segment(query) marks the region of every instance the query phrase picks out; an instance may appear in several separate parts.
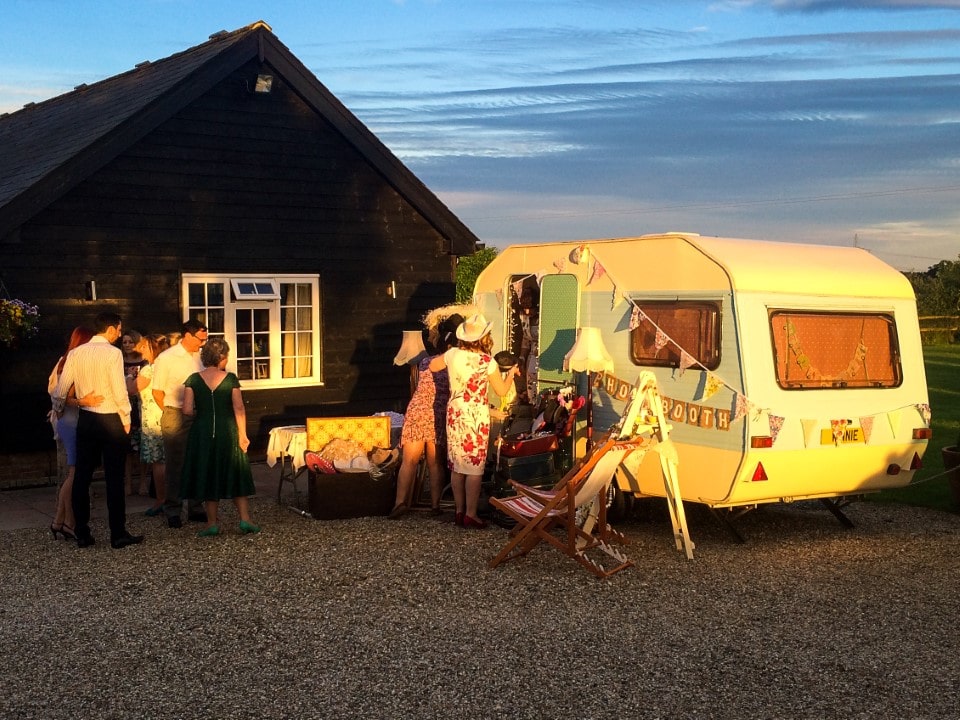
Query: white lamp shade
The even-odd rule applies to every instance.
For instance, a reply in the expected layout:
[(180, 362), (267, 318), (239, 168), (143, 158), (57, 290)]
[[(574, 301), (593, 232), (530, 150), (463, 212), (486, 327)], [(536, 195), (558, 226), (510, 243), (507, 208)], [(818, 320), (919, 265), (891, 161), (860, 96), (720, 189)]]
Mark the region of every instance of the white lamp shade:
[(395, 365), (399, 366), (412, 363), (417, 362), (426, 354), (426, 349), (423, 342), (421, 330), (409, 330), (403, 332), (403, 337), (401, 346), (393, 361)]
[(564, 357), (563, 367), (564, 371), (591, 372), (612, 372), (614, 368), (614, 361), (607, 351), (603, 343), (599, 328), (595, 327), (581, 327), (577, 339), (573, 347)]

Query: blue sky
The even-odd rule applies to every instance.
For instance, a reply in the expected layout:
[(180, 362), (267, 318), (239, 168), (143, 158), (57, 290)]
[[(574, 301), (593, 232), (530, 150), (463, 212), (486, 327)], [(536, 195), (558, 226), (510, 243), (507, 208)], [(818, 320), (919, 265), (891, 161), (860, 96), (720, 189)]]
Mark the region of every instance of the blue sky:
[(487, 245), (636, 235), (670, 230), (835, 245), (860, 245), (901, 270), (920, 270), (960, 254), (960, 0), (721, 0), (703, 2), (680, 0), (281, 0), (268, 3), (234, 0), (4, 0), (0, 47), (0, 112), (9, 111), (191, 47), (220, 29), (233, 30), (263, 18), (287, 47), (433, 190)]

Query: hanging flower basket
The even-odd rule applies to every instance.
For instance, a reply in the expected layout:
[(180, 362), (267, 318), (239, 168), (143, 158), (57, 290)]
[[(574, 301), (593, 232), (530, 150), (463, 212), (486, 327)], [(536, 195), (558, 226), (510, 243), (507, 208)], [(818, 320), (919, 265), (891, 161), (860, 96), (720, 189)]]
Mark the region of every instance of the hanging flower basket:
[(0, 347), (15, 347), (19, 345), (20, 341), (34, 336), (38, 333), (39, 316), (38, 307), (17, 299), (0, 299)]

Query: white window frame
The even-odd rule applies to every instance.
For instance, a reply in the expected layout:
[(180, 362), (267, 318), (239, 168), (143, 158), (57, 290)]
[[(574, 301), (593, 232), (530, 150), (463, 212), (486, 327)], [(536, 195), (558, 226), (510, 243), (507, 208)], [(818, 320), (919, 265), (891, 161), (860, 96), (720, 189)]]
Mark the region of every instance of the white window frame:
[[(319, 275), (289, 274), (276, 274), (268, 277), (253, 274), (183, 273), (180, 278), (181, 304), (184, 322), (192, 317), (188, 286), (192, 283), (223, 284), (224, 304), (224, 319), (223, 336), (232, 349), (226, 368), (232, 372), (237, 372), (235, 351), (237, 347), (237, 331), (236, 314), (238, 310), (265, 308), (270, 311), (269, 349), (270, 367), (270, 377), (241, 379), (242, 387), (250, 389), (266, 389), (323, 385), (320, 328), (320, 317), (321, 313)], [(281, 306), (280, 287), (282, 283), (310, 284), (312, 303), (311, 302), (312, 375), (293, 378), (282, 378), (283, 362), (281, 331)], [(249, 282), (270, 283), (275, 292), (271, 295), (255, 295), (239, 293), (237, 289), (238, 281)], [(211, 330), (212, 335), (220, 334)]]
[[(279, 289), (279, 282), (274, 278), (230, 276), (230, 284), (237, 301), (246, 300), (274, 300), (280, 298)], [(246, 284), (252, 284), (253, 286), (249, 291), (242, 287)], [(265, 292), (261, 286), (268, 286), (270, 290)]]

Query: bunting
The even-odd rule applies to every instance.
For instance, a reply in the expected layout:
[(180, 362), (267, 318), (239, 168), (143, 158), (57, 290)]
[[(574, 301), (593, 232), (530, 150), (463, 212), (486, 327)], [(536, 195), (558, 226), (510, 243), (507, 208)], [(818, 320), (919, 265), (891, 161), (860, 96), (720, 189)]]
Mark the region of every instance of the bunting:
[(776, 444), (777, 439), (783, 425), (785, 418), (778, 415), (768, 413), (768, 419), (770, 432), (772, 440), (772, 444)]
[(724, 385), (720, 379), (711, 373), (707, 373), (707, 374), (703, 396), (704, 401), (714, 396)]
[(587, 283), (588, 286), (595, 280), (601, 279), (606, 273), (605, 269), (599, 261), (595, 260), (594, 262), (592, 271)]
[(916, 407), (924, 423), (929, 428), (932, 417), (931, 409), (929, 403), (918, 403)]
[(501, 288), (497, 288), (495, 292), (496, 301), (499, 309), (502, 309), (503, 305), (503, 291)]
[(642, 317), (644, 314), (638, 306), (634, 305), (631, 314), (631, 318), (629, 324), (629, 329), (632, 331), (639, 327)]
[(566, 260), (563, 258), (559, 258), (553, 262), (554, 267), (557, 269), (558, 273), (562, 273), (566, 266)]
[(658, 327), (656, 331), (655, 342), (655, 351), (658, 352), (663, 349), (666, 345), (668, 341), (668, 336)]
[(869, 443), (872, 432), (874, 419), (873, 416), (863, 416), (859, 418), (860, 426), (863, 432), (865, 445)]
[(850, 420), (842, 419), (832, 419), (830, 422), (831, 426), (832, 436), (835, 445), (839, 445), (843, 438), (844, 432)]
[(816, 432), (819, 425), (819, 421), (812, 419), (801, 419), (801, 423), (803, 431), (804, 441), (804, 447), (810, 447), (813, 441), (816, 436)]
[(684, 372), (695, 364), (695, 360), (686, 350), (681, 350), (679, 366), (679, 376), (683, 376)]

